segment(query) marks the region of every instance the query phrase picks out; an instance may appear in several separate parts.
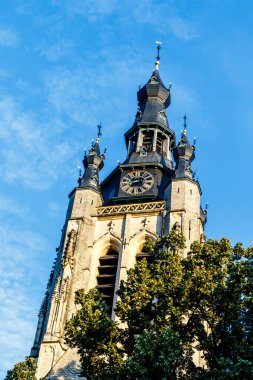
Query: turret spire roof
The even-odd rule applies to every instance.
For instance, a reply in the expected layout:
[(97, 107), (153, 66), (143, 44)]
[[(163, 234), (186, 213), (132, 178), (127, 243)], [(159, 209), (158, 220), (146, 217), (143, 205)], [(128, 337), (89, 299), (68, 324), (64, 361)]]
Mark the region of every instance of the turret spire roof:
[(195, 146), (190, 144), (188, 139), (187, 136), (187, 118), (186, 113), (183, 118), (184, 120), (183, 128), (181, 138), (177, 146), (174, 150), (173, 154), (176, 162), (176, 178), (185, 178), (183, 177), (193, 178), (191, 164), (195, 157)]
[(88, 154), (86, 154), (86, 150), (84, 156), (83, 163), (85, 171), (83, 176), (79, 178), (79, 187), (91, 187), (99, 191), (99, 171), (104, 167), (105, 151), (102, 155), (100, 152), (100, 136), (102, 135), (101, 130), (101, 122), (97, 127), (98, 131), (96, 140), (89, 150)]
[[(137, 95), (139, 108), (141, 112), (141, 117), (140, 122), (149, 122), (153, 123), (160, 120), (160, 113), (165, 112), (166, 108), (170, 105), (170, 89), (166, 88), (164, 84), (161, 79), (159, 71), (160, 57), (161, 42), (157, 41), (157, 55), (155, 64), (155, 68), (150, 78), (146, 84), (138, 91)], [(168, 128), (168, 123), (166, 117), (161, 121), (165, 128)]]

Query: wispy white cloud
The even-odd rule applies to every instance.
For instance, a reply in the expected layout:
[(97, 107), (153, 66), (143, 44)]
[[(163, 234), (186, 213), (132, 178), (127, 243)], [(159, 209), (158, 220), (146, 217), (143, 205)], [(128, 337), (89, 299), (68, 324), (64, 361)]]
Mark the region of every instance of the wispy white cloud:
[[(44, 189), (49, 187), (60, 175), (59, 168), (71, 158), (73, 151), (68, 141), (64, 141), (59, 133), (52, 126), (54, 123), (53, 119), (43, 123), (34, 116), (31, 112), (22, 110), (13, 97), (5, 97), (0, 102), (0, 131), (1, 159), (0, 166), (2, 174), (2, 178), (7, 182), (11, 183), (18, 182), (28, 187), (36, 189)], [(59, 122), (55, 124), (59, 127)]]
[[(120, 91), (122, 96), (124, 91), (128, 91), (129, 85), (132, 81), (131, 73), (128, 68), (135, 62), (132, 58), (119, 59), (113, 65), (113, 89), (112, 86), (112, 78), (110, 77), (111, 63), (111, 54), (109, 51), (103, 58), (103, 65), (100, 66), (99, 72), (93, 67), (87, 67), (83, 62), (83, 65), (73, 69), (68, 69), (59, 67), (55, 70), (47, 74), (45, 78), (47, 88), (48, 100), (60, 114), (65, 114), (77, 123), (84, 123), (89, 126), (95, 126), (100, 120), (98, 120), (101, 110), (105, 118), (106, 112), (110, 112), (114, 120), (117, 113), (117, 121), (119, 122), (121, 116), (120, 111), (124, 105), (118, 95)], [(98, 93), (99, 95), (99, 107), (98, 104)]]
[(200, 37), (200, 33), (197, 29), (197, 25), (193, 21), (189, 21), (187, 16), (180, 16), (178, 10), (178, 4), (173, 0), (164, 0), (157, 2), (157, 0), (144, 0), (137, 2), (130, 2), (127, 0), (122, 0), (120, 3), (115, 0), (93, 0), (92, 2), (89, 0), (70, 0), (66, 3), (63, 3), (59, 0), (52, 0), (53, 4), (62, 8), (65, 9), (70, 16), (81, 16), (91, 23), (99, 22), (103, 18), (109, 15), (113, 15), (114, 21), (116, 20), (121, 24), (128, 24), (136, 23), (136, 26), (143, 25), (152, 25), (154, 28), (154, 33), (168, 34), (168, 32), (172, 33), (175, 37), (182, 41), (187, 42), (193, 39)]
[(175, 15), (170, 19), (168, 21), (169, 27), (172, 33), (179, 39), (185, 42), (187, 42), (199, 37), (200, 37), (200, 33), (197, 29), (194, 23), (188, 21), (176, 15)]
[[(34, 302), (30, 299), (30, 300), (23, 295), (24, 288), (17, 285), (11, 289), (9, 284), (5, 291), (1, 286), (0, 291), (1, 305), (0, 309), (1, 315), (1, 325), (2, 327), (0, 336), (1, 358), (0, 371), (6, 368), (12, 368), (16, 361), (20, 361), (24, 360), (23, 353), (26, 346), (28, 350), (27, 342), (30, 342), (31, 346), (34, 333), (34, 322), (30, 316), (34, 316), (33, 306)], [(29, 351), (27, 351), (26, 355), (29, 355)], [(5, 373), (2, 373), (3, 377), (4, 378)]]
[(5, 79), (9, 77), (9, 75), (8, 71), (0, 69), (0, 79)]
[(174, 85), (172, 86), (173, 102), (173, 107), (175, 111), (176, 112), (183, 113), (187, 112), (188, 113), (189, 111), (193, 112), (200, 107), (201, 102), (198, 96), (198, 95), (194, 89), (191, 89), (178, 81), (174, 87)]
[(49, 202), (48, 207), (49, 212), (50, 216), (54, 217), (58, 217), (61, 211), (62, 207), (63, 206), (55, 202)]
[(61, 42), (51, 45), (51, 46), (44, 43), (38, 48), (42, 57), (45, 57), (48, 61), (52, 62), (56, 62), (57, 61), (63, 57), (70, 51), (72, 47), (72, 43), (65, 41), (61, 41)]
[(198, 37), (200, 37), (200, 33), (197, 31), (197, 27), (194, 23), (189, 21), (187, 17), (183, 17), (178, 14), (177, 6), (175, 1), (171, 0), (163, 1), (158, 4), (155, 0), (143, 0), (140, 2), (136, 3), (136, 5), (133, 9), (133, 13), (136, 20), (136, 22), (148, 25), (153, 25), (157, 32), (159, 32), (163, 35), (169, 32), (173, 34), (177, 38), (182, 41), (187, 42)]
[(18, 45), (19, 41), (19, 36), (14, 31), (9, 28), (2, 26), (0, 26), (0, 45), (4, 46), (5, 47), (15, 47)]
[(0, 211), (3, 215), (3, 213), (15, 215), (23, 215), (27, 213), (28, 209), (28, 208), (26, 205), (22, 204), (19, 203), (12, 199), (12, 198), (0, 195)]
[(0, 368), (11, 368), (17, 360), (23, 360), (24, 346), (28, 349), (32, 344), (35, 331), (36, 319), (39, 304), (37, 295), (39, 282), (45, 281), (45, 269), (39, 267), (39, 258), (42, 254), (46, 260), (48, 249), (47, 243), (40, 235), (18, 225), (14, 222), (8, 222), (2, 219), (0, 229), (1, 254), (0, 267), (0, 324), (1, 328), (0, 337), (0, 353), (1, 359)]
[[(118, 4), (117, 0), (92, 0), (94, 1), (86, 0), (70, 0), (66, 3), (67, 11), (72, 15), (80, 15), (84, 16), (91, 22), (97, 21), (100, 15), (106, 15), (110, 14), (114, 11)], [(56, 5), (62, 5), (62, 2), (59, 0), (53, 0), (52, 3)]]

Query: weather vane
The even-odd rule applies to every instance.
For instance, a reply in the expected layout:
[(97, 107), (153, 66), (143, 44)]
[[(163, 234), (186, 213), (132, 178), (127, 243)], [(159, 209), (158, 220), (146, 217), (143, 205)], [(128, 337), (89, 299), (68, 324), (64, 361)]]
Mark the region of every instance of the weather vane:
[(102, 135), (101, 130), (102, 126), (100, 121), (100, 124), (97, 126), (98, 130), (97, 136), (98, 138)]

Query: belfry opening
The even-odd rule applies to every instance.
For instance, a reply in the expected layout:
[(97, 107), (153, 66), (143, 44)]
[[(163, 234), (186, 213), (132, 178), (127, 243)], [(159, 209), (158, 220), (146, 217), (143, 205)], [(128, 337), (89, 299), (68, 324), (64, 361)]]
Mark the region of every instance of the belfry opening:
[(118, 253), (114, 247), (110, 247), (105, 255), (104, 255), (99, 258), (99, 262), (97, 280), (97, 284), (96, 288), (101, 292), (103, 300), (104, 300), (108, 308), (108, 314), (112, 314), (112, 309), (115, 290), (115, 285), (117, 272), (118, 262)]

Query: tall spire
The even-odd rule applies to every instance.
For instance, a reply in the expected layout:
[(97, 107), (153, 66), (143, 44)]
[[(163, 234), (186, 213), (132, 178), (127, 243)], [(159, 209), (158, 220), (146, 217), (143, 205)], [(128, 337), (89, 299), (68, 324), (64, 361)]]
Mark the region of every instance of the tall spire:
[[(138, 101), (138, 105), (142, 116), (141, 121), (146, 122), (152, 122), (157, 121), (158, 117), (160, 120), (160, 112), (165, 112), (165, 110), (170, 104), (170, 89), (165, 86), (161, 79), (159, 71), (161, 42), (156, 40), (157, 50), (157, 54), (155, 63), (155, 67), (150, 78), (146, 84), (138, 91), (137, 95)], [(164, 118), (163, 123), (168, 128), (167, 118)]]
[[(133, 125), (125, 134), (126, 145), (128, 150), (128, 159), (134, 153), (140, 153), (147, 160), (149, 157), (154, 160), (156, 159), (160, 162), (158, 156), (156, 158), (152, 156), (155, 152), (159, 154), (168, 161), (171, 161), (170, 153), (174, 147), (175, 136), (174, 131), (170, 129), (169, 123), (166, 112), (167, 107), (170, 105), (170, 85), (168, 89), (164, 84), (160, 76), (159, 70), (161, 43), (160, 41), (156, 41), (157, 54), (154, 68), (150, 78), (145, 85), (138, 90), (137, 94), (138, 104), (138, 108)], [(172, 163), (168, 163), (165, 165), (169, 165)]]
[(97, 126), (98, 130), (97, 137), (95, 143), (91, 147), (88, 154), (85, 153), (83, 161), (84, 169), (85, 169), (83, 177), (80, 176), (78, 182), (80, 187), (91, 187), (99, 191), (99, 171), (103, 168), (104, 164), (105, 155), (106, 149), (102, 155), (100, 152), (100, 148), (99, 144), (100, 140), (100, 136), (102, 135), (101, 130), (102, 126), (101, 123)]

